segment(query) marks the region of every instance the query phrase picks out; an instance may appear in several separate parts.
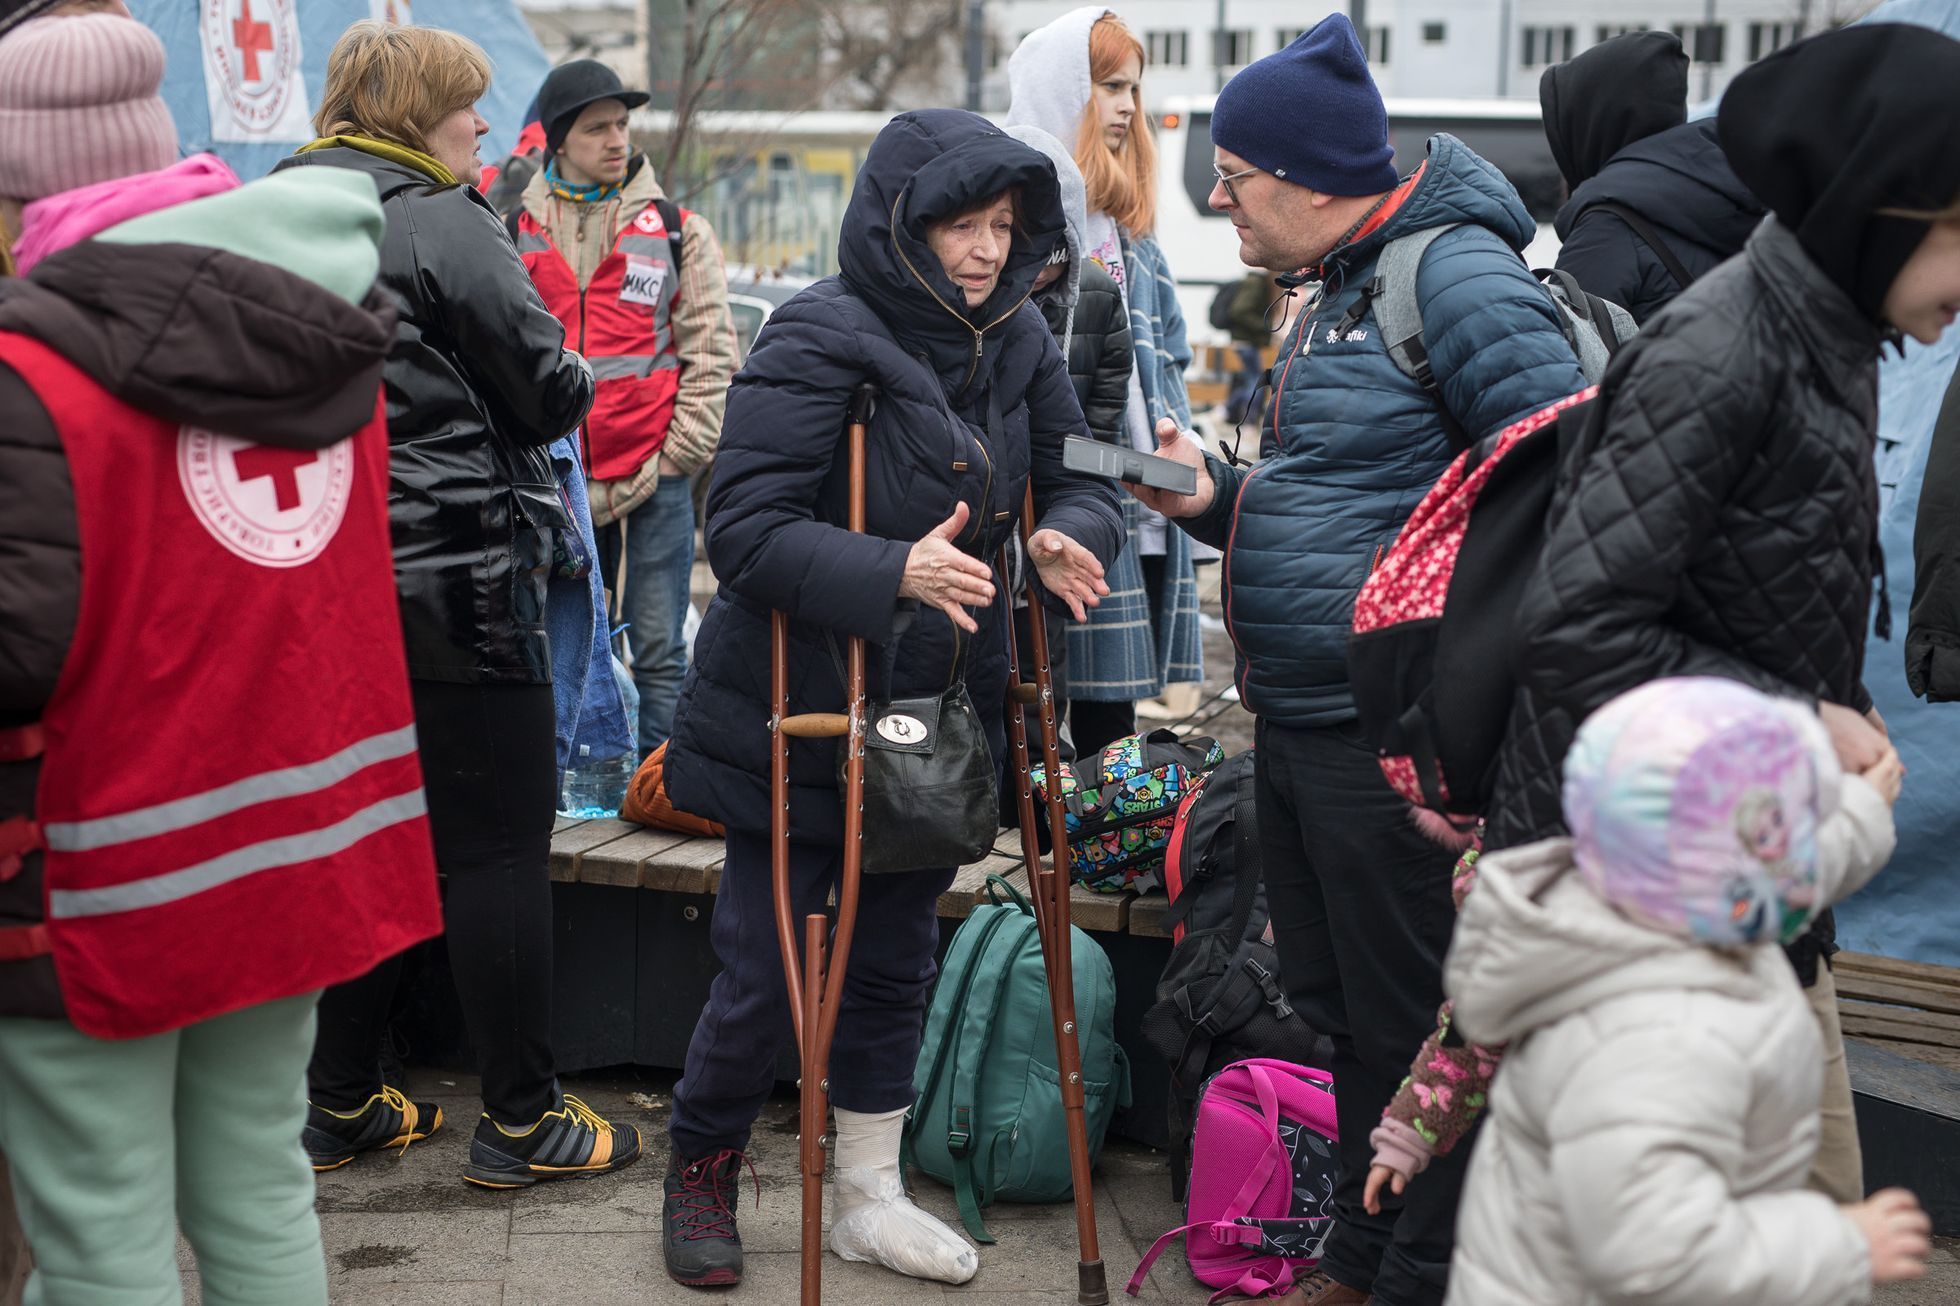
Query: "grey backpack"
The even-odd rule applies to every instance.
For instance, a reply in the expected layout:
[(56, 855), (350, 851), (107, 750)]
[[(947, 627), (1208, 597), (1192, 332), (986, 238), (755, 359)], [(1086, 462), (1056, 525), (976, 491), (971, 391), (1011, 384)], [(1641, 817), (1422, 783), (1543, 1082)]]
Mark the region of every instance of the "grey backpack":
[[(1459, 223), (1427, 229), (1389, 242), (1383, 250), (1363, 303), (1371, 305), (1384, 346), (1397, 367), (1420, 384), (1438, 409), (1451, 442), (1457, 448), (1467, 448), (1472, 441), (1450, 411), (1433, 374), (1423, 339), (1423, 325), (1416, 291), (1417, 275), (1422, 257), (1432, 243)], [(1569, 274), (1550, 269), (1535, 271), (1559, 311), (1561, 326), (1588, 383), (1598, 383), (1612, 357), (1638, 332), (1638, 326), (1627, 309), (1583, 290)]]

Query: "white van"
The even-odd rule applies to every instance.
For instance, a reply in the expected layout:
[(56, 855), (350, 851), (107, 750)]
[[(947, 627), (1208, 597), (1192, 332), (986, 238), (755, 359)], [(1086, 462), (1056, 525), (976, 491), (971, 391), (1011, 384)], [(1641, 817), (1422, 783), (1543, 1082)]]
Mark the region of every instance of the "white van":
[[(1211, 295), (1219, 285), (1242, 278), (1248, 270), (1238, 259), (1238, 245), (1227, 219), (1209, 208), (1207, 200), (1215, 182), (1209, 126), (1214, 97), (1174, 97), (1167, 99), (1154, 117), (1159, 153), (1159, 189), (1156, 234), (1178, 283), (1193, 340), (1217, 336), (1205, 319)], [(1535, 100), (1464, 99), (1454, 100), (1392, 99), (1385, 101), (1396, 169), (1406, 175), (1425, 155), (1428, 138), (1439, 132), (1452, 133), (1501, 170), (1515, 186), (1539, 227), (1539, 236), (1525, 256), (1532, 266), (1550, 265), (1558, 246), (1549, 224), (1563, 198), (1563, 182), (1543, 133), (1540, 107)]]

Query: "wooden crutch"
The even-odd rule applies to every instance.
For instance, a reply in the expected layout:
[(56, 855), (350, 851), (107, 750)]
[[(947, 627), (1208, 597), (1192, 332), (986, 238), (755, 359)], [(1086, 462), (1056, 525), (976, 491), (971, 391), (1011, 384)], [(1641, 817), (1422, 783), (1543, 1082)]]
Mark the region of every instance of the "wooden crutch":
[[(846, 655), (847, 713), (788, 714), (788, 618), (774, 610), (771, 625), (771, 819), (774, 914), (800, 1060), (801, 1294), (802, 1306), (817, 1306), (821, 1299), (823, 1187), (828, 1139), (828, 1064), (857, 914), (861, 873), (866, 672), (864, 639), (849, 636)], [(788, 739), (846, 738), (843, 851), (834, 937), (822, 912), (805, 915), (800, 961), (789, 881)], [(867, 382), (853, 391), (848, 410), (849, 530), (862, 534), (866, 528), (865, 487), (866, 432), (876, 404), (876, 388)]]
[[(1018, 812), (1023, 853), (1045, 966), (1067, 1132), (1079, 1247), (1078, 1302), (1083, 1306), (1104, 1306), (1109, 1300), (1096, 1223), (1073, 984), (1065, 814), (1056, 777), (1060, 774), (1059, 738), (1046, 623), (1029, 545), (1034, 529), (1034, 501), (1031, 487), (1023, 503), (1020, 528), (1026, 574), (1027, 616), (1035, 679), (1023, 681), (1011, 594), (1005, 604), (1009, 669), (1009, 734), (1018, 775)], [(1046, 804), (1053, 862), (1043, 864), (1037, 840), (1029, 745), (1023, 707), (1038, 707), (1045, 776), (1049, 778)], [(999, 568), (1004, 579), (1012, 574), (1004, 549)]]

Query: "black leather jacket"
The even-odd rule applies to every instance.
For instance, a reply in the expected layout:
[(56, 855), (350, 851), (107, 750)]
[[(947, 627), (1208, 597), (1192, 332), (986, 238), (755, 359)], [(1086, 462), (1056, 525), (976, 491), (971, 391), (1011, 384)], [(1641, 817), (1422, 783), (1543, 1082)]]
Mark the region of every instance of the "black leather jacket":
[(564, 347), (563, 325), (544, 307), (495, 214), (472, 187), (441, 184), (405, 165), (342, 146), (295, 155), (279, 166), (340, 166), (367, 172), (376, 182), (387, 219), (379, 282), (394, 298), (400, 314), (384, 376), (391, 446), (390, 497), (394, 555), (411, 678), (467, 682), (548, 683), (551, 665), (544, 625), (544, 593), (553, 526), (565, 512), (542, 448), (579, 425), (590, 405), (595, 384), (584, 361)]

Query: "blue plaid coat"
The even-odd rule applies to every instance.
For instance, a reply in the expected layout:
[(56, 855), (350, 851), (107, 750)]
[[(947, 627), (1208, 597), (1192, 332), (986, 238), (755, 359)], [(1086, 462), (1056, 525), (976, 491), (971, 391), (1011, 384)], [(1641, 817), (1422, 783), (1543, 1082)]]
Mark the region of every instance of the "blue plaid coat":
[[(1152, 613), (1137, 551), (1138, 503), (1126, 496), (1124, 507), (1127, 542), (1105, 576), (1111, 592), (1092, 613), (1087, 625), (1070, 623), (1067, 633), (1069, 694), (1073, 700), (1128, 701), (1159, 695), (1168, 683), (1203, 682), (1203, 667), (1196, 584), (1189, 537), (1175, 527), (1166, 532), (1166, 582), (1158, 609)], [(1173, 277), (1159, 243), (1148, 237), (1126, 242), (1126, 293), (1136, 369), (1151, 424), (1168, 415), (1188, 430), (1191, 418), (1184, 373), (1192, 358)]]

